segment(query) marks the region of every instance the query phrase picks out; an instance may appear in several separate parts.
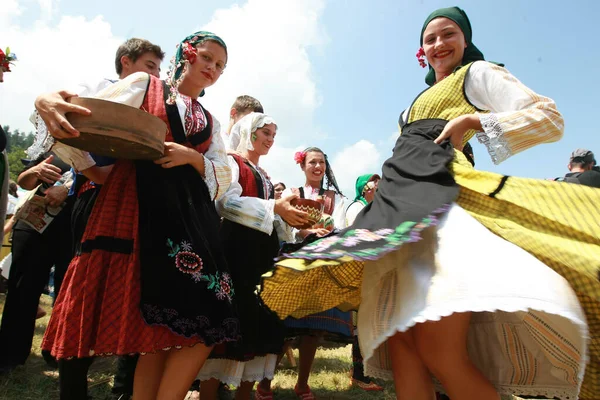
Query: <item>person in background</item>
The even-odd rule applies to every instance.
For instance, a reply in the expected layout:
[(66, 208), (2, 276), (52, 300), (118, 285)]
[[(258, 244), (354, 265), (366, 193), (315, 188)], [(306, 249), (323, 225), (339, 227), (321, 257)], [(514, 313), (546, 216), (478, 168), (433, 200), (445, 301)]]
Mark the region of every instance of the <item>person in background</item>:
[(281, 199), (283, 191), (286, 189), (286, 185), (282, 182), (279, 182), (274, 185), (274, 196), (275, 200)]
[[(64, 157), (77, 163), (78, 168), (84, 171), (77, 174), (70, 194), (73, 198), (72, 225), (73, 239), (64, 245), (73, 248), (73, 254), (77, 251), (88, 220), (106, 175), (110, 172), (115, 161), (113, 158), (89, 154), (95, 165), (90, 167), (85, 158), (76, 156), (80, 153), (72, 152), (69, 147), (62, 147), (57, 151), (63, 152)], [(38, 143), (33, 145), (27, 152), (34, 152), (39, 151), (48, 145), (42, 142), (47, 136), (47, 128), (43, 121), (52, 121), (51, 126), (61, 126), (66, 123), (66, 129), (72, 129), (65, 117), (66, 112), (71, 111), (77, 107), (67, 101), (71, 96), (92, 96), (116, 81), (112, 79), (104, 79), (92, 85), (82, 85), (76, 92), (64, 91), (40, 95), (36, 100), (36, 105), (39, 114), (38, 119), (41, 123), (36, 139)], [(115, 54), (115, 70), (120, 80), (136, 72), (145, 72), (159, 78), (160, 66), (165, 54), (159, 46), (145, 39), (137, 38), (131, 38), (120, 45)], [(135, 369), (139, 355), (124, 355), (118, 357), (117, 366), (112, 392), (118, 400), (126, 400), (133, 394), (133, 384)], [(82, 379), (87, 379), (84, 375), (77, 373), (72, 374), (68, 362), (63, 364), (62, 379), (71, 382), (76, 386), (82, 386), (84, 382), (74, 383), (70, 377)], [(42, 355), (50, 364), (55, 365), (48, 351), (43, 350)]]
[(235, 150), (239, 144), (240, 136), (232, 138), (231, 133), (233, 126), (245, 116), (253, 112), (264, 113), (264, 109), (261, 103), (254, 97), (247, 95), (240, 95), (235, 100), (229, 111), (229, 122), (227, 128), (222, 133), (223, 139), (227, 149)]
[[(72, 183), (72, 179), (69, 166), (53, 154), (45, 154), (31, 162), (19, 176), (17, 184), (27, 190), (38, 189), (36, 194), (45, 198), (49, 206), (62, 207), (46, 229), (41, 233), (20, 219), (13, 225), (12, 258), (8, 283), (8, 289), (0, 327), (0, 371), (8, 372), (25, 363), (30, 353), (35, 327), (35, 321), (39, 314), (39, 299), (49, 280), (51, 267), (55, 265), (54, 288), (59, 291), (63, 277), (72, 255), (70, 246), (64, 244), (70, 242), (70, 207), (67, 203), (67, 195)], [(63, 176), (69, 179), (64, 181)]]
[[(358, 214), (362, 209), (373, 201), (379, 181), (382, 178), (377, 174), (366, 174), (358, 177), (355, 186), (355, 199), (348, 207), (346, 211), (346, 225), (351, 226)], [(383, 387), (377, 384), (369, 377), (365, 376), (364, 371), (363, 357), (360, 349), (356, 327), (354, 333), (354, 339), (352, 345), (352, 351), (353, 367), (351, 371), (351, 384), (360, 388), (366, 391), (382, 391)], [(352, 312), (354, 326), (356, 326), (356, 320), (357, 316), (356, 312)]]
[(568, 166), (569, 172), (563, 177), (554, 180), (579, 184), (596, 188), (600, 188), (600, 171), (596, 165), (595, 157), (593, 152), (589, 150), (580, 148), (572, 152)]

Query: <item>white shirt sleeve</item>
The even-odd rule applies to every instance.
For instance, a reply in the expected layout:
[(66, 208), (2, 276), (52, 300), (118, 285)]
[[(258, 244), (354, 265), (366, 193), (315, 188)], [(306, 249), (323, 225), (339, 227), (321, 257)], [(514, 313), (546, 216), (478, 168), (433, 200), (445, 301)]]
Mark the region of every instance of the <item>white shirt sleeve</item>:
[(346, 227), (347, 227), (353, 224), (356, 217), (362, 210), (364, 208), (364, 204), (359, 201), (355, 201), (347, 208), (346, 213)]
[(239, 182), (239, 167), (233, 156), (228, 156), (228, 161), (231, 172), (231, 183), (228, 189), (216, 203), (219, 214), (224, 218), (270, 235), (273, 231), (275, 217), (274, 210), (275, 200), (266, 200), (255, 197), (242, 196), (242, 188)]
[(346, 217), (345, 215), (346, 211), (346, 207), (343, 195), (335, 194), (335, 202), (334, 209), (332, 217), (334, 221), (334, 225), (336, 229), (344, 229), (346, 226)]
[(217, 119), (213, 115), (213, 124), (211, 144), (204, 155), (205, 173), (204, 180), (208, 187), (213, 200), (217, 200), (226, 193), (232, 181), (231, 170), (223, 141), (220, 132), (220, 125)]
[[(217, 119), (213, 117), (213, 122), (211, 143), (208, 149), (204, 155), (205, 173), (203, 178), (209, 190), (212, 199), (215, 200), (221, 197), (228, 189), (231, 181), (231, 174), (224, 145), (220, 133), (220, 125)], [(148, 73), (136, 73), (109, 87), (99, 93), (97, 97), (138, 108), (143, 104), (144, 97), (147, 89), (149, 77)], [(185, 102), (178, 98), (176, 103), (183, 126), (185, 127), (185, 116), (187, 113)]]
[(511, 156), (540, 143), (546, 143), (558, 141), (563, 136), (564, 124), (563, 119), (552, 99), (537, 94), (524, 85), (504, 68), (485, 61), (479, 61), (472, 64), (466, 78), (465, 85), (465, 93), (469, 101), (476, 107), (489, 113), (478, 114), (484, 131), (477, 133), (478, 140), (486, 146), (494, 163), (498, 164)]

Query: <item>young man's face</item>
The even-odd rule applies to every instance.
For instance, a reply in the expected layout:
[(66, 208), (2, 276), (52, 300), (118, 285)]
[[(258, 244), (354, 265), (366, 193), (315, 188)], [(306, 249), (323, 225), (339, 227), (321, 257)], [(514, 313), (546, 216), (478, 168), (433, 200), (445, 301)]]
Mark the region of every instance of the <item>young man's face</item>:
[(145, 72), (158, 78), (160, 77), (160, 64), (162, 60), (152, 52), (148, 52), (143, 54), (133, 63), (130, 58), (126, 56), (121, 57), (121, 61), (123, 68), (122, 73), (120, 77), (122, 79), (126, 77), (131, 74), (138, 72)]

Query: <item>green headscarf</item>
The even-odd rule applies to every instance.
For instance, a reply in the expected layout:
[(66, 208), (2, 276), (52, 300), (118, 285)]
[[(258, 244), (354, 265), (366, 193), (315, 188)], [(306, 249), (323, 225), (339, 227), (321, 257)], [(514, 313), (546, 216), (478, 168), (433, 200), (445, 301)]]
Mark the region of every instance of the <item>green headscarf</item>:
[(366, 174), (358, 177), (356, 183), (355, 187), (356, 191), (356, 196), (354, 200), (355, 201), (360, 201), (362, 204), (367, 205), (368, 203), (366, 199), (365, 199), (363, 195), (363, 191), (368, 182), (372, 180), (372, 177), (376, 177), (380, 179), (379, 175), (375, 174)]
[[(436, 10), (429, 15), (423, 25), (420, 38), (420, 45), (423, 46), (423, 35), (428, 24), (433, 20), (440, 17), (448, 18), (457, 24), (463, 32), (467, 46), (465, 49), (461, 65), (465, 65), (471, 62), (481, 60), (485, 60), (484, 56), (480, 50), (472, 43), (472, 30), (470, 22), (465, 12), (458, 7), (450, 7)], [(436, 81), (435, 71), (429, 64), (429, 70), (424, 81), (431, 87)]]
[[(177, 88), (179, 85), (179, 81), (184, 70), (185, 66), (185, 62), (187, 59), (184, 54), (185, 49), (188, 44), (195, 48), (196, 45), (201, 42), (208, 39), (217, 42), (224, 48), (227, 56), (227, 46), (223, 40), (212, 32), (202, 31), (197, 32), (188, 36), (178, 44), (175, 56), (171, 59), (171, 66), (168, 75), (167, 82), (171, 88)], [(204, 96), (204, 91), (202, 91), (201, 96)]]

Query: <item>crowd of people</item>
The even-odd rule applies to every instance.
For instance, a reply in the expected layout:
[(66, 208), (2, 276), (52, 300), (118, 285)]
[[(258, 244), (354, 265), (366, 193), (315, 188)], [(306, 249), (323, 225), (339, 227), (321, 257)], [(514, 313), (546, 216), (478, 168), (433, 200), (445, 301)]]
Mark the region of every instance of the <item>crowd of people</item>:
[[(273, 182), (261, 165), (279, 135), (276, 117), (267, 114), (259, 100), (245, 94), (235, 98), (225, 130), (199, 100), (220, 77), (228, 63), (226, 42), (212, 32), (198, 31), (178, 43), (166, 80), (159, 79), (163, 49), (144, 39), (129, 39), (117, 49), (115, 61), (117, 80), (104, 79), (75, 91), (66, 90), (38, 95), (32, 117), (37, 139), (28, 151), (29, 161), (16, 184), (44, 199), (51, 217), (42, 230), (19, 218), (15, 201), (9, 202), (6, 156), (0, 163), (3, 187), (0, 211), (7, 214), (4, 232), (11, 235), (8, 286), (0, 330), (0, 373), (6, 377), (30, 355), (40, 297), (53, 270), (54, 304), (42, 345), (44, 360), (59, 371), (60, 399), (88, 399), (87, 372), (96, 357), (119, 356), (113, 391), (119, 399), (182, 399), (191, 391), (202, 400), (218, 399), (221, 388), (235, 387), (235, 399), (273, 400), (272, 380), (280, 360), (291, 346), (298, 347), (298, 374), (294, 392), (300, 400), (316, 399), (308, 383), (317, 348), (323, 341), (352, 345), (351, 384), (368, 391), (384, 390), (373, 378), (393, 380), (397, 399), (430, 400), (436, 398), (498, 400), (502, 394), (567, 399), (600, 398), (600, 175), (593, 152), (582, 148), (572, 152), (565, 177), (544, 180), (510, 177), (474, 169), (475, 159), (469, 140), (476, 136), (496, 164), (535, 145), (560, 140), (564, 122), (552, 99), (533, 92), (498, 63), (487, 62), (473, 42), (470, 22), (463, 9), (452, 7), (434, 11), (421, 27), (418, 60), (427, 70), (425, 89), (399, 117), (400, 137), (381, 171), (367, 171), (356, 178), (355, 194), (342, 193), (325, 151), (313, 145), (293, 155), (306, 182), (300, 188)], [(96, 97), (140, 109), (162, 120), (167, 130), (163, 156), (153, 161), (117, 159), (85, 151), (58, 141), (80, 136), (65, 114), (91, 115), (90, 110), (69, 101), (75, 96)], [(298, 206), (300, 199), (315, 200), (323, 208), (316, 223), (308, 210)], [(0, 81), (16, 57), (0, 51)], [(12, 183), (11, 197), (19, 197)]]

